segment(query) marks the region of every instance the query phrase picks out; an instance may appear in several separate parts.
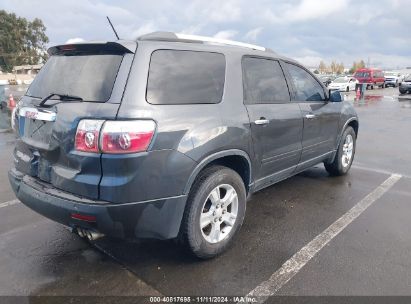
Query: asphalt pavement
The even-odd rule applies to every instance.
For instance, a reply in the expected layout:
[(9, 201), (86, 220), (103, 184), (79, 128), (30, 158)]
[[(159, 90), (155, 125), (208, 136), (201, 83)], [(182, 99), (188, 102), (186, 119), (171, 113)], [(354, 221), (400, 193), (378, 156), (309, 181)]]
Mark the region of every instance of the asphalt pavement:
[(93, 243), (86, 242), (60, 225), (42, 217), (16, 201), (8, 183), (7, 171), (12, 162), (14, 134), (0, 132), (0, 295), (59, 295), (66, 296), (87, 295), (112, 296), (125, 295), (210, 296), (214, 295), (243, 296), (249, 294), (260, 295), (336, 296), (359, 295), (411, 295), (411, 220), (411, 144), (409, 132), (411, 125), (411, 100), (404, 96), (398, 97), (398, 89), (369, 90), (364, 101), (354, 101), (354, 92), (349, 93), (346, 98), (354, 103), (359, 115), (360, 126), (356, 157), (350, 173), (343, 177), (330, 177), (320, 165), (294, 177), (254, 194), (248, 202), (245, 222), (233, 246), (224, 254), (212, 260), (200, 261), (192, 257), (183, 249), (171, 241), (141, 241), (132, 243), (105, 238)]

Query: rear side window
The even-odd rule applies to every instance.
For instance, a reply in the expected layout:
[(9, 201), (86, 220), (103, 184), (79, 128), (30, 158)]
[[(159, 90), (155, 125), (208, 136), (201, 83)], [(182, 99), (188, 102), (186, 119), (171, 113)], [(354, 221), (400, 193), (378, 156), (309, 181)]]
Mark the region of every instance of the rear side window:
[(295, 95), (296, 101), (325, 101), (325, 94), (323, 88), (315, 78), (309, 73), (305, 70), (295, 65), (287, 63), (287, 67), (289, 71), (291, 77), (294, 84), (296, 97)]
[(110, 98), (114, 84), (123, 56), (121, 55), (103, 54), (105, 55), (55, 55), (51, 56), (34, 80), (28, 90), (26, 95), (39, 98), (44, 98), (52, 93), (70, 95), (74, 95), (80, 97), (85, 101), (104, 102)]
[(290, 97), (286, 81), (281, 67), (278, 61), (268, 59), (249, 57), (243, 57), (243, 68), (244, 101), (247, 104), (281, 103), (290, 101)]
[(224, 88), (225, 72), (225, 59), (224, 55), (218, 53), (174, 50), (158, 50), (152, 53), (150, 64), (146, 96), (147, 101), (152, 104), (212, 104), (221, 102)]
[(358, 72), (353, 76), (360, 78), (368, 78), (370, 77), (370, 73), (368, 72)]
[(380, 71), (376, 71), (378, 72), (374, 72), (374, 78), (380, 78), (384, 77), (382, 72)]

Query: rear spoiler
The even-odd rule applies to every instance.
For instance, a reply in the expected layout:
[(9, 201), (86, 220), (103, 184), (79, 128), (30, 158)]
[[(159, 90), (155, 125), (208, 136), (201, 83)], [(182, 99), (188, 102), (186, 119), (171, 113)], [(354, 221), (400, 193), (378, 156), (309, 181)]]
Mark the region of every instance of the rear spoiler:
[(115, 42), (85, 42), (70, 44), (59, 45), (51, 47), (47, 51), (50, 56), (55, 55), (74, 55), (83, 53), (102, 54), (117, 54), (134, 53), (138, 44), (134, 41), (120, 40)]

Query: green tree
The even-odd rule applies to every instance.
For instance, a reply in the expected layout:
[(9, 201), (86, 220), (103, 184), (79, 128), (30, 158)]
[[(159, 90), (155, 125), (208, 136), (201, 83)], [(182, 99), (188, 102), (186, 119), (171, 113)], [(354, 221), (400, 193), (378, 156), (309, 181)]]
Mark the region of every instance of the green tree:
[(13, 66), (28, 64), (38, 64), (42, 62), (47, 58), (46, 45), (49, 40), (46, 34), (45, 35), (46, 28), (40, 19), (36, 18), (32, 21), (17, 16), (13, 13), (8, 13), (4, 10), (0, 10), (0, 66), (1, 70), (8, 72), (12, 71)]

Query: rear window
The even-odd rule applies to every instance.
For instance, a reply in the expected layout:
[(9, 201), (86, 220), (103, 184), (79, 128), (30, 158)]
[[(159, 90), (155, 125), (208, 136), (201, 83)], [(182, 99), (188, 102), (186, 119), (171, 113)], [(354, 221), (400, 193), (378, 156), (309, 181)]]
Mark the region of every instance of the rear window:
[(360, 78), (368, 78), (370, 77), (370, 73), (368, 72), (358, 72), (353, 76)]
[(146, 96), (147, 101), (152, 104), (208, 104), (219, 103), (222, 99), (224, 86), (225, 72), (225, 59), (224, 55), (218, 53), (174, 50), (158, 50), (152, 53), (149, 72)]
[(114, 84), (123, 56), (121, 55), (104, 54), (102, 55), (57, 55), (51, 56), (34, 80), (27, 92), (27, 95), (39, 98), (43, 98), (52, 93), (60, 94), (73, 95), (80, 97), (85, 101), (102, 102), (109, 100)]

